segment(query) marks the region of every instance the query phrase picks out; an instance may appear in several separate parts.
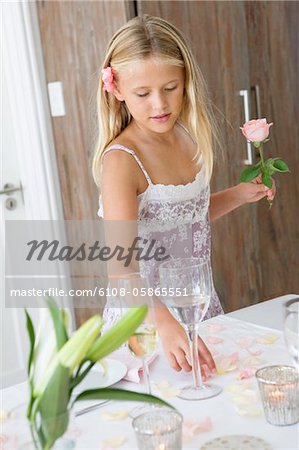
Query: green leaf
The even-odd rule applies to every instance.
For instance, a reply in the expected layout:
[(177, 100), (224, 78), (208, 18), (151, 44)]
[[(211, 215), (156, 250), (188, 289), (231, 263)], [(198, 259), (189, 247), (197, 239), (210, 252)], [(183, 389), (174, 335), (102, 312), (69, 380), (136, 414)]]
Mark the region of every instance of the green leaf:
[(50, 363), (43, 377), (35, 388), (35, 394), (37, 397), (41, 397), (48, 383), (59, 364), (69, 369), (69, 375), (72, 374), (75, 368), (80, 365), (85, 358), (87, 353), (99, 334), (104, 322), (100, 315), (95, 315), (82, 324), (80, 328), (75, 332), (59, 351), (55, 357)]
[(44, 438), (46, 443), (45, 448), (51, 448), (57, 439), (63, 435), (67, 429), (69, 418), (68, 406), (70, 398), (69, 383), (69, 370), (61, 365), (58, 364), (51, 378), (48, 383), (39, 403), (39, 409), (41, 421), (40, 429)]
[(276, 171), (281, 172), (290, 172), (289, 168), (285, 162), (281, 159), (275, 159), (273, 163), (273, 165)]
[(260, 171), (260, 167), (261, 163), (259, 161), (259, 163), (253, 166), (248, 167), (243, 170), (240, 176), (240, 181), (243, 182), (249, 182), (251, 181), (259, 175)]
[(273, 166), (273, 161), (275, 161), (271, 158), (270, 158), (265, 162), (265, 166), (270, 177), (271, 176), (275, 173), (275, 168)]
[(29, 337), (30, 343), (30, 348), (27, 366), (27, 369), (28, 377), (30, 377), (31, 368), (34, 352), (35, 337), (35, 333), (33, 323), (31, 318), (26, 309), (25, 308), (26, 320), (26, 325)]
[(134, 332), (143, 321), (145, 319), (148, 309), (146, 305), (144, 305), (137, 308), (132, 308), (113, 326), (109, 330), (103, 334), (95, 341), (86, 355), (86, 359), (96, 362), (102, 359), (120, 347)]
[(271, 178), (269, 174), (269, 170), (267, 168), (263, 171), (262, 176), (262, 181), (264, 185), (270, 188), (272, 188), (272, 183), (273, 185)]
[(91, 369), (95, 364), (96, 363), (89, 363), (87, 367), (80, 373), (80, 371), (74, 376), (70, 382), (70, 387), (72, 391), (85, 377)]
[(47, 297), (47, 304), (53, 321), (55, 332), (56, 337), (57, 351), (63, 346), (68, 339), (68, 337), (64, 322), (64, 319), (62, 311), (58, 308), (56, 303), (52, 297), (48, 296)]
[(114, 400), (135, 401), (151, 403), (169, 407), (175, 409), (174, 407), (161, 399), (155, 396), (148, 394), (143, 394), (132, 391), (130, 391), (119, 389), (105, 388), (103, 389), (96, 389), (88, 390), (84, 391), (77, 396), (74, 400), (74, 402), (78, 401), (89, 400), (110, 399)]

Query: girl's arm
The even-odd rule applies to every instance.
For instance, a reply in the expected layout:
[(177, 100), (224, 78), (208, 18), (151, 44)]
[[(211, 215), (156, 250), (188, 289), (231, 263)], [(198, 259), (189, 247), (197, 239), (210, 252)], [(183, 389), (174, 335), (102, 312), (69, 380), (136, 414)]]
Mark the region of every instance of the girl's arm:
[(266, 196), (271, 200), (273, 200), (276, 191), (274, 181), (271, 189), (262, 184), (259, 177), (251, 182), (245, 183), (241, 183), (237, 185), (220, 192), (212, 194), (210, 198), (210, 203), (209, 210), (210, 220), (212, 221), (247, 203), (250, 203), (258, 201)]

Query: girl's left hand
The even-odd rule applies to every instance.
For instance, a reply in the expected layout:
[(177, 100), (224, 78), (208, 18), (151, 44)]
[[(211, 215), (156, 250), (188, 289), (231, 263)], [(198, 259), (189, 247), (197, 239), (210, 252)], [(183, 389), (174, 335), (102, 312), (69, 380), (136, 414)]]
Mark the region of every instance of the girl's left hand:
[(274, 199), (276, 192), (276, 188), (274, 179), (272, 177), (272, 188), (270, 189), (263, 184), (260, 176), (259, 176), (250, 182), (241, 183), (237, 185), (239, 196), (240, 194), (240, 199), (242, 203), (252, 203), (258, 201), (267, 196), (270, 201)]

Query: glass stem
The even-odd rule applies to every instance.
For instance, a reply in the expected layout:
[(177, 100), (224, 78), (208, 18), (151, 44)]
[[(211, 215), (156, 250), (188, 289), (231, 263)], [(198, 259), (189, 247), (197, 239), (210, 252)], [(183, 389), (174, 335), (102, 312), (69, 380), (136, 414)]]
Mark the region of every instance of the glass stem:
[(197, 389), (201, 389), (203, 386), (201, 373), (200, 366), (198, 351), (198, 336), (196, 327), (192, 327), (191, 329), (188, 329), (187, 333), (190, 347), (191, 359), (193, 378), (194, 388)]
[(144, 380), (147, 394), (150, 394), (151, 396), (151, 386), (149, 370), (148, 364), (145, 358), (143, 358), (142, 361), (143, 368)]

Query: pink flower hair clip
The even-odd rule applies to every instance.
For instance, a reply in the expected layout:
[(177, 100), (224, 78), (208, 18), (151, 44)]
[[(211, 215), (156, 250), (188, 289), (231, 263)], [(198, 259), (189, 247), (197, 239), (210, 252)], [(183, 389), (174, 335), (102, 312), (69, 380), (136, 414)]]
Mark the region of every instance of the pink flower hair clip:
[(113, 70), (110, 66), (101, 70), (102, 74), (102, 80), (104, 85), (103, 88), (105, 90), (108, 92), (113, 92), (114, 88), (114, 74)]

